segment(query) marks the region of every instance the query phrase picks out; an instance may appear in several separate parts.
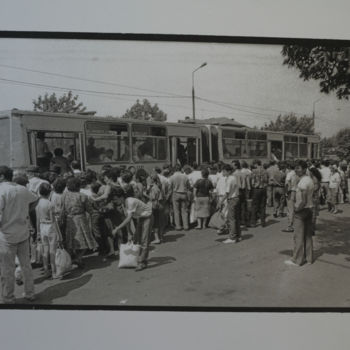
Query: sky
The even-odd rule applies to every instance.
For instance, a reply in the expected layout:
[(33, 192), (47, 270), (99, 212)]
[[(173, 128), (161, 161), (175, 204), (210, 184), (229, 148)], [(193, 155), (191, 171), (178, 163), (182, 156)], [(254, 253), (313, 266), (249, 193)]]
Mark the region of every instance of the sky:
[(0, 101), (0, 111), (15, 108), (32, 110), (32, 100), (43, 94), (55, 92), (59, 96), (71, 89), (89, 110), (97, 111), (97, 115), (107, 115), (120, 116), (138, 100), (146, 98), (153, 104), (157, 103), (168, 116), (168, 121), (175, 122), (188, 116), (192, 116), (191, 88), (192, 84), (192, 71), (204, 62), (208, 64), (195, 73), (196, 119), (202, 119), (213, 117), (229, 117), (251, 127), (262, 125), (276, 119), (277, 115), (293, 112), (299, 116), (312, 114), (313, 104), (315, 100), (316, 130), (324, 136), (330, 136), (346, 125), (347, 116), (350, 111), (350, 103), (337, 100), (334, 94), (326, 95), (319, 93), (318, 81), (303, 81), (296, 70), (282, 65), (281, 45), (231, 44), (167, 42), (68, 40), (38, 39), (11, 39), (1, 38), (0, 43), (0, 88), (2, 97)]

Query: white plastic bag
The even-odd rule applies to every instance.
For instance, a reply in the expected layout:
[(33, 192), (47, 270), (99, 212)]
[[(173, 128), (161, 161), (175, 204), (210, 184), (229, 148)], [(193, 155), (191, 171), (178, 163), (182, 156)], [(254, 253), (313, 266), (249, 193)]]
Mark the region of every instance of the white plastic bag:
[(72, 261), (70, 256), (68, 252), (64, 249), (57, 248), (56, 252), (55, 261), (57, 273), (58, 276), (62, 276), (66, 273), (72, 270)]
[(194, 201), (191, 205), (190, 210), (190, 223), (192, 224), (196, 222), (197, 218), (196, 219), (195, 209), (195, 205)]
[(120, 246), (119, 261), (118, 267), (121, 268), (132, 267), (136, 268), (138, 264), (138, 258), (140, 250), (140, 245), (137, 245), (132, 243), (129, 243), (125, 244), (121, 244)]
[(15, 280), (17, 285), (22, 285), (23, 283), (23, 275), (22, 270), (19, 264), (18, 264), (15, 270)]

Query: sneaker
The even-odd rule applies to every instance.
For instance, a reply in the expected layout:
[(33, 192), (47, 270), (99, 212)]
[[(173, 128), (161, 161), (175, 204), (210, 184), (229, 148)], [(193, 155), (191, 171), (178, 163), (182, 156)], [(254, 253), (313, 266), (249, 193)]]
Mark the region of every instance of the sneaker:
[(334, 214), (338, 214), (340, 212), (337, 210), (335, 210), (331, 213)]
[(147, 267), (147, 264), (142, 264), (138, 265), (135, 269), (136, 273), (138, 271), (141, 271)]
[(294, 229), (290, 227), (286, 228), (288, 229), (283, 229), (282, 232), (294, 232)]
[(227, 239), (221, 243), (227, 244), (232, 243), (236, 243), (236, 240), (233, 240), (229, 238)]
[(159, 244), (162, 242), (159, 240), (155, 240), (150, 243), (152, 244)]
[(289, 260), (287, 260), (283, 262), (286, 263), (284, 264), (291, 266), (300, 266), (294, 262), (295, 261)]

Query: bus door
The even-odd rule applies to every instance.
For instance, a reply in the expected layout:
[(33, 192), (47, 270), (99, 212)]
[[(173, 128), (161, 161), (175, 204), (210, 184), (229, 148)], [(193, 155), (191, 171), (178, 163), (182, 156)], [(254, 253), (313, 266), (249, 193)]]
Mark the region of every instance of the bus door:
[(82, 134), (74, 132), (32, 130), (28, 132), (28, 141), (30, 153), (30, 163), (39, 166), (41, 171), (48, 171), (50, 168), (52, 160), (55, 156), (55, 151), (61, 149), (63, 152), (63, 156), (70, 161), (68, 162), (77, 161), (81, 164), (82, 156), (81, 158), (82, 150)]
[(199, 145), (198, 138), (192, 137), (177, 137), (172, 138), (174, 139), (174, 155), (176, 155), (176, 159), (175, 163), (179, 164), (182, 166), (187, 164), (192, 166), (195, 161), (198, 164)]

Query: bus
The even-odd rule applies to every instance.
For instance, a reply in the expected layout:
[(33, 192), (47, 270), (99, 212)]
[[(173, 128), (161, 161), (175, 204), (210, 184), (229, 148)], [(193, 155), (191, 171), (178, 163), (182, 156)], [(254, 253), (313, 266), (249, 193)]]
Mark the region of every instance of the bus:
[[(191, 164), (200, 162), (200, 130), (197, 126), (172, 123), (134, 120), (122, 118), (90, 116), (75, 114), (27, 111), (14, 109), (9, 111), (0, 112), (0, 144), (3, 151), (0, 155), (0, 163), (15, 169), (24, 169), (31, 165), (41, 166), (50, 160), (56, 148), (61, 148), (65, 156), (80, 163), (82, 170), (91, 169), (98, 172), (105, 165), (142, 168), (150, 172), (154, 167), (166, 164)], [(43, 142), (46, 146), (46, 161), (43, 162), (41, 151)]]
[(250, 163), (255, 159), (259, 159), (263, 162), (268, 162), (272, 160), (279, 161), (298, 159), (320, 159), (320, 135), (310, 135), (261, 130), (254, 128), (250, 128), (229, 119), (223, 122), (222, 117), (218, 123), (212, 118), (209, 125), (206, 121), (183, 120), (179, 122), (189, 125), (197, 125), (201, 130), (201, 163), (209, 163), (219, 161), (229, 163), (235, 160), (244, 160)]
[[(236, 159), (245, 160), (249, 163), (255, 158), (263, 161), (278, 160), (320, 158), (320, 137), (316, 135), (307, 135), (257, 130), (237, 123), (221, 121), (217, 123), (213, 117), (209, 123), (202, 121), (180, 121), (176, 123), (134, 120), (130, 119), (74, 114), (13, 110), (0, 112), (0, 143), (1, 147), (0, 164), (7, 165), (15, 169), (24, 169), (31, 165), (37, 165), (44, 168), (49, 166), (51, 158), (56, 148), (61, 148), (65, 156), (72, 160), (78, 161), (82, 170), (91, 169), (98, 172), (105, 165), (140, 168), (150, 171), (156, 167), (161, 167), (165, 164), (173, 165), (198, 164), (222, 161), (228, 163)], [(42, 155), (43, 145), (45, 145), (46, 153)]]

